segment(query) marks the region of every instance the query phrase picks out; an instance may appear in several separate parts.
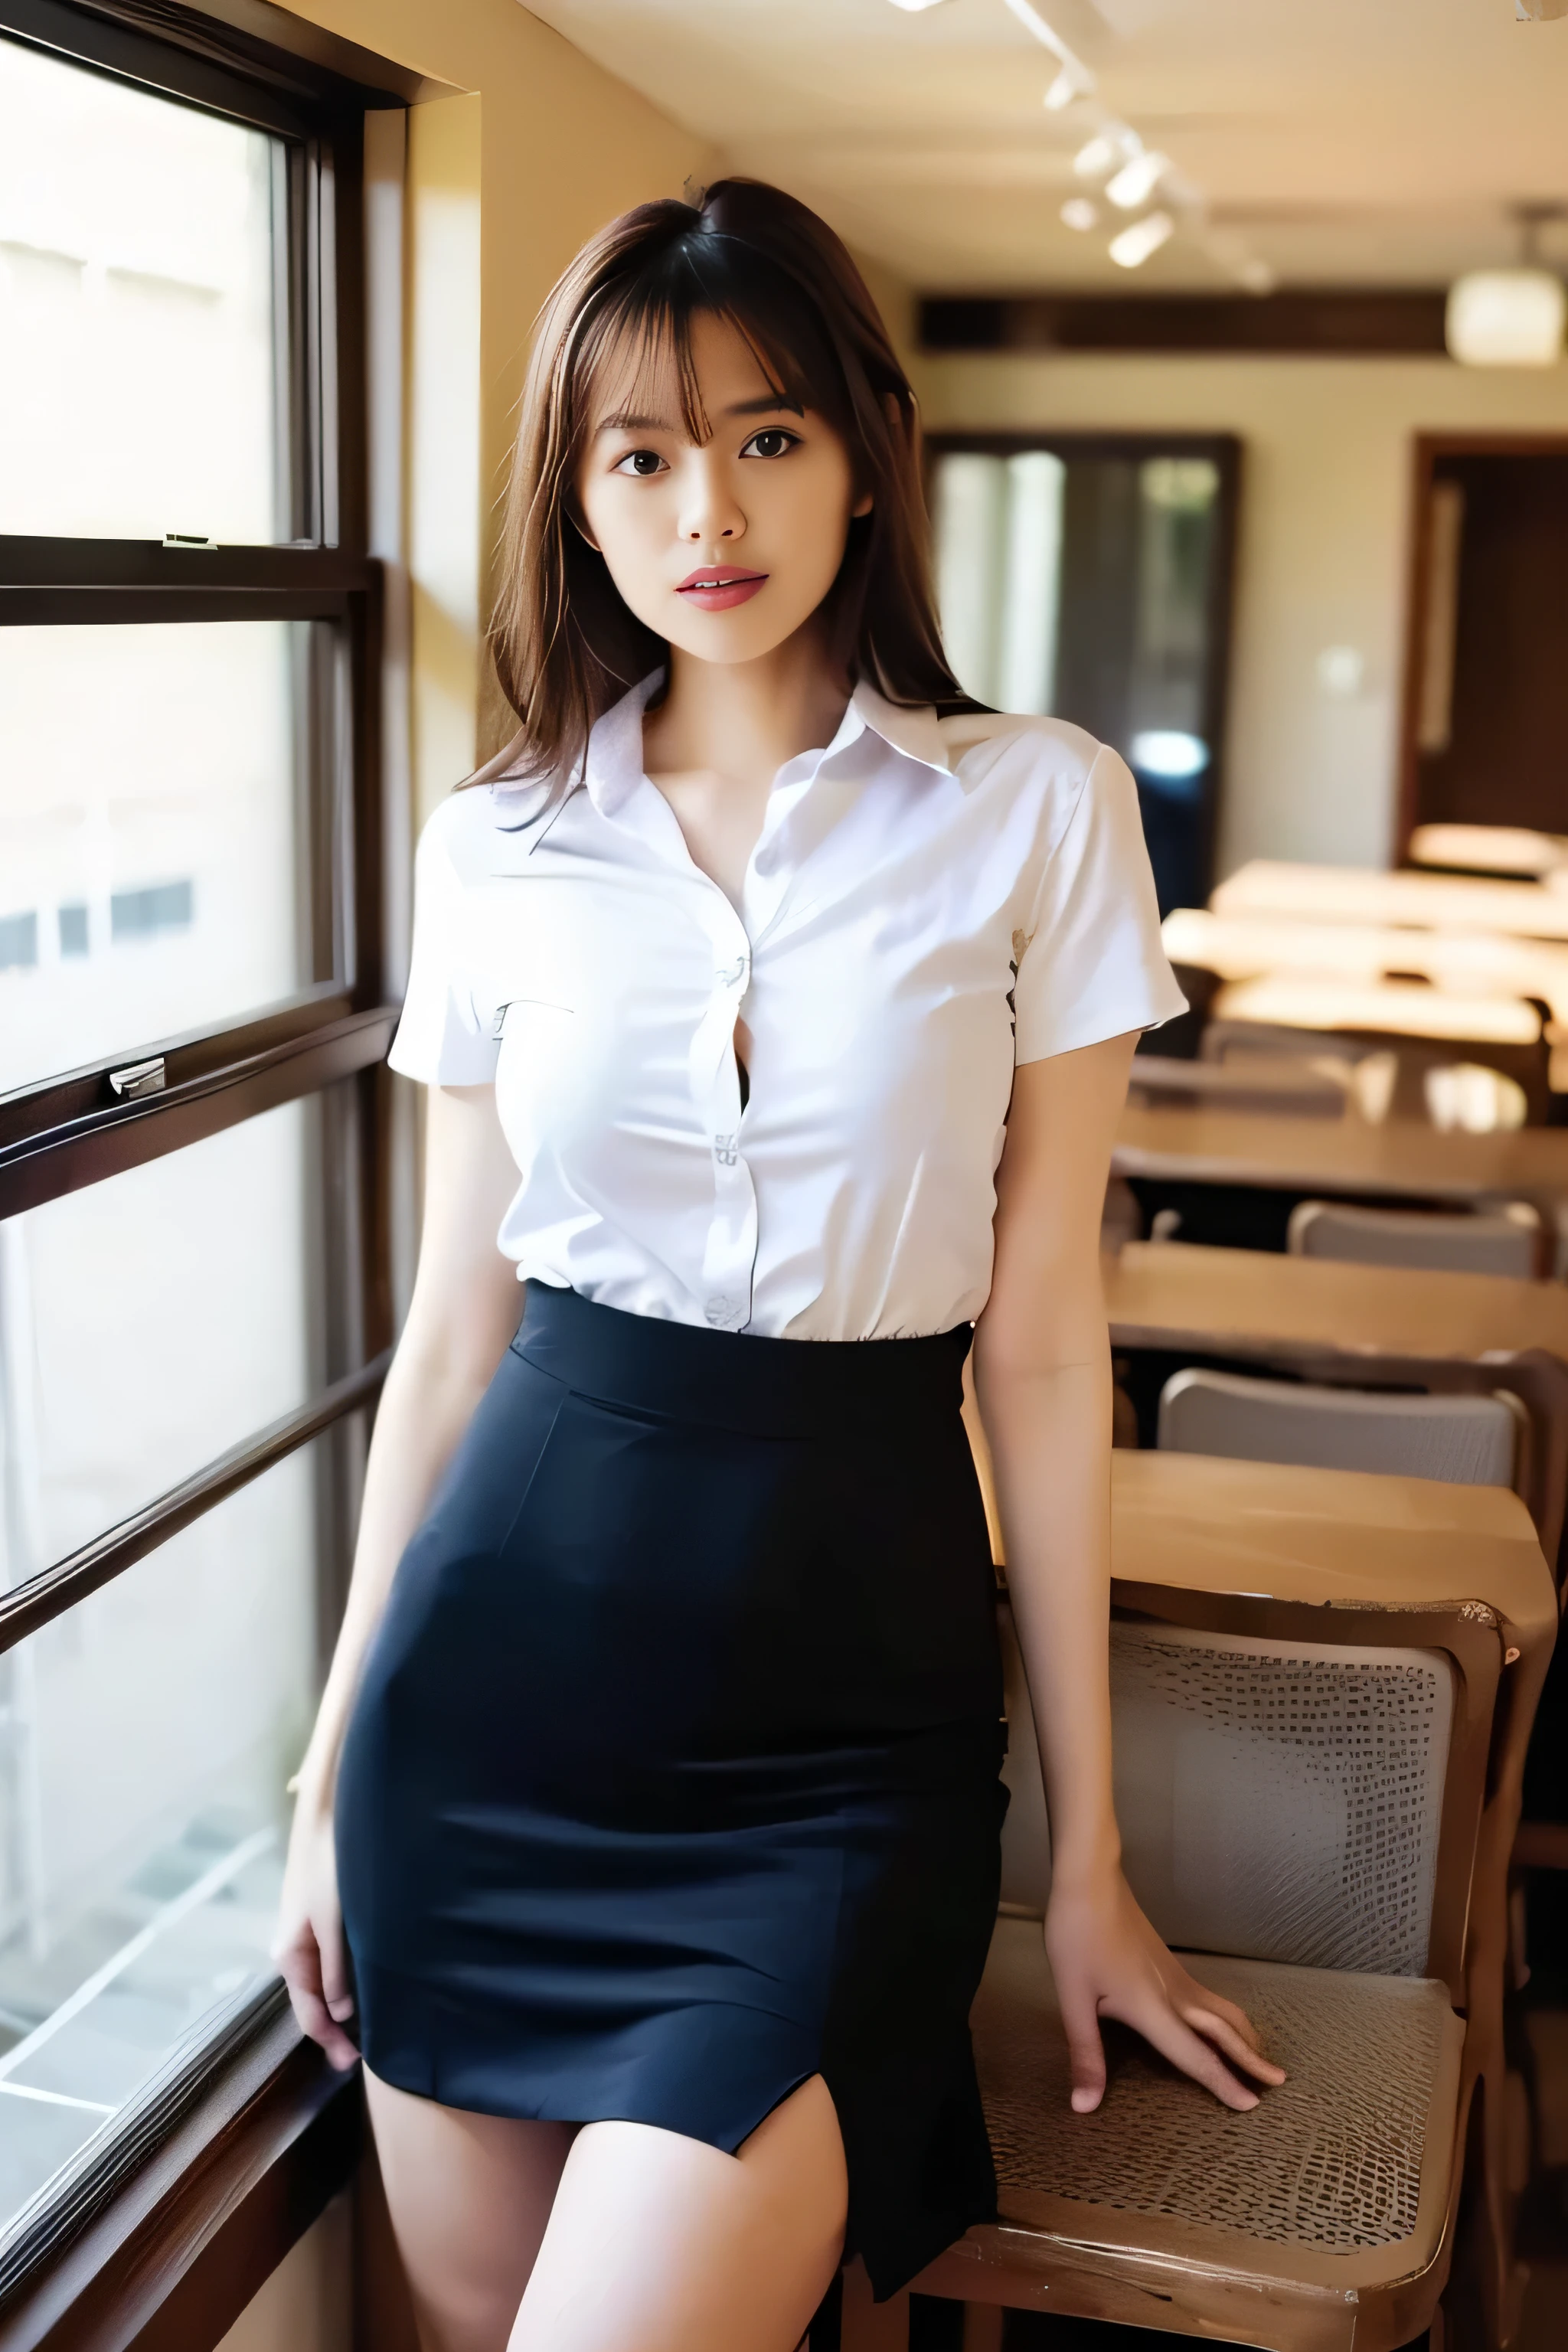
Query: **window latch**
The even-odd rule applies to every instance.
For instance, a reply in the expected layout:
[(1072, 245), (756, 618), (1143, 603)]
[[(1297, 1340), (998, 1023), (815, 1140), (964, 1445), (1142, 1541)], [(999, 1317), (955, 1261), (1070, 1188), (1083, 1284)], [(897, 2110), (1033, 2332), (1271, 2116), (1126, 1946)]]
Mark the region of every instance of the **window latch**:
[(111, 1093), (123, 1099), (135, 1098), (163, 1090), (166, 1084), (165, 1057), (159, 1055), (109, 1072), (108, 1081)]

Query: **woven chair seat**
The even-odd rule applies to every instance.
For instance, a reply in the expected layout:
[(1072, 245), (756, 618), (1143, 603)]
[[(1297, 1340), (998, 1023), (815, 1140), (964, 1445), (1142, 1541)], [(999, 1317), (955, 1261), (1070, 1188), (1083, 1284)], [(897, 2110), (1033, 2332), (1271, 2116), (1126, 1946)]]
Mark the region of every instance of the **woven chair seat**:
[(1187, 1960), (1198, 1979), (1245, 2008), (1289, 2079), (1247, 2115), (1232, 2113), (1118, 2028), (1107, 2034), (1111, 2074), (1102, 2107), (1088, 2117), (1070, 2112), (1068, 2055), (1037, 1919), (1001, 1916), (973, 2021), (983, 2096), (997, 2164), (1002, 2222), (1016, 2261), (1020, 2232), (1037, 2233), (1078, 2250), (1102, 2249), (1111, 2263), (1135, 2252), (1266, 2281), (1314, 2284), (1347, 2294), (1421, 2273), (1436, 2255), (1441, 2235), (1455, 2125), (1463, 2030), (1441, 1983), (1198, 1955)]

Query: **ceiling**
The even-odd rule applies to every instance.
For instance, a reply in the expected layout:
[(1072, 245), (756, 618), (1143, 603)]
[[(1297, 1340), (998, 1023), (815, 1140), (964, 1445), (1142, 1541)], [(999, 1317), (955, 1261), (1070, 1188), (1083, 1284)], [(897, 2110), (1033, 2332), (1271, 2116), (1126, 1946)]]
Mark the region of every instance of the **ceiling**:
[[(1053, 114), (1042, 103), (1057, 65), (1002, 0), (946, 0), (915, 15), (883, 0), (527, 0), (531, 11), (682, 123), (716, 143), (737, 169), (777, 181), (818, 207), (851, 243), (923, 290), (1224, 289), (1264, 269), (1281, 285), (1442, 283), (1464, 268), (1518, 257), (1517, 205), (1568, 204), (1568, 22), (1520, 21), (1515, 0), (1034, 0), (1038, 11), (1095, 77), (1095, 93)], [(1084, 190), (1071, 160), (1106, 114), (1128, 124), (1172, 160), (1178, 234), (1134, 274), (1112, 265), (1105, 248), (1121, 213), (1086, 235), (1060, 224), (1063, 199)], [(1568, 265), (1568, 218), (1542, 231), (1543, 257)]]

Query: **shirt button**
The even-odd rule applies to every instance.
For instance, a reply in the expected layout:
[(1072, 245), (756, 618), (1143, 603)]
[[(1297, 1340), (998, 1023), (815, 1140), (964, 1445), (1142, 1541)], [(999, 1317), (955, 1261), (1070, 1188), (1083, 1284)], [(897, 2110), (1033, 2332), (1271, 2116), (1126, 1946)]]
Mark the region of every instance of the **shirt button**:
[(731, 1321), (738, 1310), (736, 1301), (728, 1297), (719, 1297), (707, 1301), (705, 1307), (705, 1317), (710, 1326), (721, 1327)]

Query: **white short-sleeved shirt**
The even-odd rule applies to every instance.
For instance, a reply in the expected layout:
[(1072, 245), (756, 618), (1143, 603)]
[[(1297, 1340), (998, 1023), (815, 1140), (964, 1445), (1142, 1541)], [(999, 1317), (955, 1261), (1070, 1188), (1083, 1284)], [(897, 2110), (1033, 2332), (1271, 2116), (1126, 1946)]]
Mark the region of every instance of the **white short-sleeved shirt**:
[[(689, 856), (675, 814), (644, 772), (641, 717), (658, 673), (609, 709), (592, 730), (583, 782), (565, 795), (505, 782), (456, 792), (426, 823), (417, 853), (413, 967), (391, 1066), (417, 1081), (455, 1086), (495, 1082), (499, 1115), (521, 1176), (498, 1240), (520, 1272), (623, 1310), (740, 1333), (835, 1340), (934, 1334), (978, 1316), (990, 1291), (994, 1190), (1015, 1066), (1168, 1020), (1185, 1004), (1165, 960), (1132, 778), (1119, 755), (1060, 720), (900, 709), (859, 686), (831, 743), (779, 770), (737, 908)], [(752, 1035), (744, 1109), (732, 1034), (738, 1013)]]

